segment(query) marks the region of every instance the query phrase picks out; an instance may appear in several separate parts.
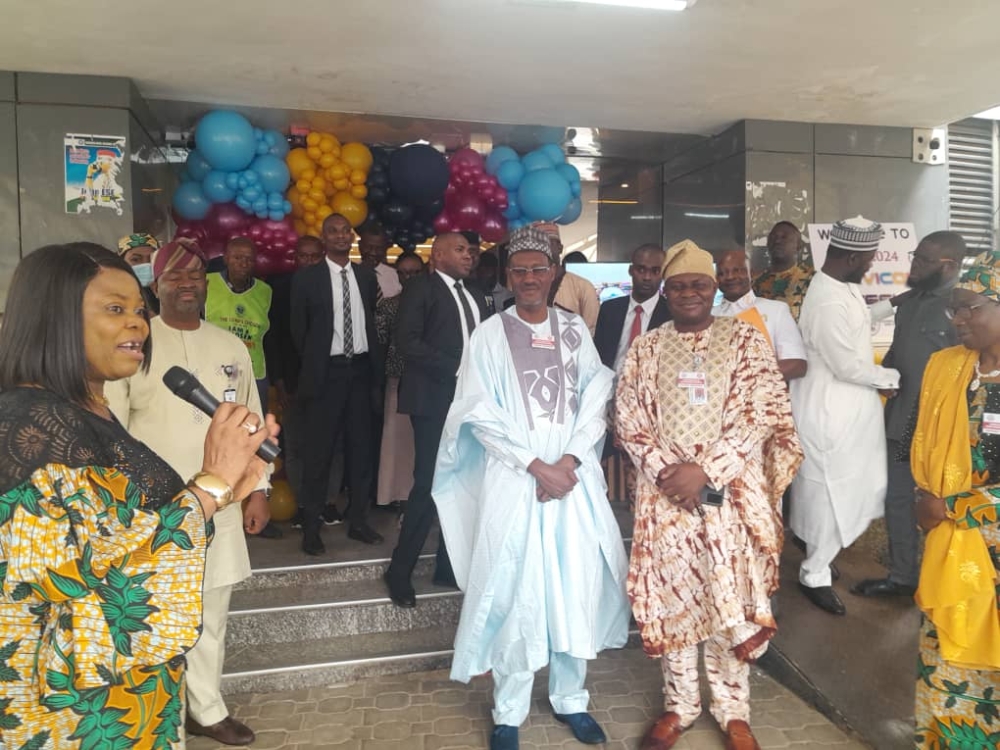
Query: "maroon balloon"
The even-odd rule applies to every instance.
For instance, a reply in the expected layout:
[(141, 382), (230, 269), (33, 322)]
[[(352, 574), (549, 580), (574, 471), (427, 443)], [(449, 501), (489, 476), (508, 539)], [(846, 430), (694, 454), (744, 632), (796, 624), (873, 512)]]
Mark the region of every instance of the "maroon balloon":
[(460, 230), (465, 230), (478, 231), (479, 227), (484, 215), (485, 209), (481, 200), (477, 197), (473, 195), (460, 196), (455, 202), (453, 216)]
[(225, 248), (225, 242), (214, 237), (209, 237), (199, 242), (199, 246), (206, 258), (210, 260), (223, 255)]
[(208, 238), (209, 234), (208, 230), (201, 221), (183, 221), (178, 223), (174, 237), (192, 239), (199, 243), (203, 242)]
[(481, 222), (478, 230), (483, 240), (490, 242), (499, 242), (503, 239), (507, 232), (507, 225), (506, 221), (499, 213), (492, 211), (487, 211)]
[(433, 227), (436, 235), (451, 231), (453, 221), (451, 215), (446, 211), (442, 211), (433, 221)]
[(256, 242), (260, 242), (264, 236), (264, 228), (259, 223), (255, 223), (248, 228), (247, 233), (248, 237)]
[(473, 173), (478, 173), (484, 171), (484, 165), (482, 156), (477, 152), (470, 148), (466, 147), (458, 150), (453, 154), (450, 160), (451, 165), (457, 164), (467, 168)]
[(240, 236), (245, 232), (250, 222), (250, 217), (233, 203), (214, 204), (204, 222), (212, 236), (225, 240), (234, 236)]
[(255, 274), (260, 277), (264, 277), (272, 275), (278, 272), (277, 270), (280, 264), (279, 260), (265, 253), (258, 253), (256, 260), (255, 270)]

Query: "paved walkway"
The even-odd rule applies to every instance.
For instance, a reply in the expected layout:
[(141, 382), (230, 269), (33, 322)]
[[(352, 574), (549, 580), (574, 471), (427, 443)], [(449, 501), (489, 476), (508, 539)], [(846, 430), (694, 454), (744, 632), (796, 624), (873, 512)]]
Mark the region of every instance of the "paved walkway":
[[(281, 693), (237, 696), (229, 699), (231, 710), (258, 732), (253, 750), (332, 748), (347, 750), (430, 750), (487, 748), (487, 736), (493, 725), (490, 716), (492, 681), (487, 677), (476, 678), (468, 687), (448, 680), (446, 670), (371, 678), (353, 685)], [(635, 749), (648, 726), (662, 711), (661, 677), (658, 664), (646, 658), (638, 648), (604, 653), (589, 666), (588, 684), (592, 697), (592, 712), (610, 737), (606, 749), (625, 750)], [(756, 668), (752, 673), (752, 726), (763, 750), (774, 748), (840, 748), (844, 750), (862, 750), (865, 746), (849, 736)], [(530, 750), (545, 748), (581, 748), (566, 728), (554, 721), (545, 696), (546, 677), (536, 677), (532, 713), (521, 731), (521, 749)], [(723, 750), (722, 734), (707, 712), (675, 747), (679, 750)], [(188, 750), (213, 750), (224, 747), (201, 738), (188, 740)]]

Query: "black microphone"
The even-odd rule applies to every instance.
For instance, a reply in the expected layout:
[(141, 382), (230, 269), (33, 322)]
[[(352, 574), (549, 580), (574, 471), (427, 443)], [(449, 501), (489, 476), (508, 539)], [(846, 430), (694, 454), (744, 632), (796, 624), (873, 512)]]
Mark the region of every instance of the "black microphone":
[[(193, 374), (178, 366), (173, 366), (163, 375), (163, 382), (174, 394), (193, 405), (210, 417), (214, 415), (220, 404), (218, 400), (208, 392)], [(270, 463), (280, 454), (280, 447), (268, 438), (257, 448), (256, 455), (265, 461)]]

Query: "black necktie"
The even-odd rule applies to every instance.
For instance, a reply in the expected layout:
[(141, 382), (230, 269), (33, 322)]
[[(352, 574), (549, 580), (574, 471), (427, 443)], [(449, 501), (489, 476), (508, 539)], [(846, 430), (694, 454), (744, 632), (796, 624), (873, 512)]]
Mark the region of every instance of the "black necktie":
[(456, 281), (454, 286), (457, 292), (462, 307), (466, 325), (467, 332), (470, 336), (475, 326), (475, 318), (472, 310), (460, 281)]

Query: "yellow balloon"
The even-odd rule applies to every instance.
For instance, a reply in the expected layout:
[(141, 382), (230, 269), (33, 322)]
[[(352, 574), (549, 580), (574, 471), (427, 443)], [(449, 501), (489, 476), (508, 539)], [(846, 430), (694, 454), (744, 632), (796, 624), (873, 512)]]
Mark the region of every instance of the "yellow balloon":
[(310, 159), (315, 162), (318, 162), (322, 155), (322, 152), (318, 146), (311, 146), (307, 149), (307, 153)]
[(325, 154), (329, 154), (332, 150), (334, 146), (334, 142), (332, 137), (328, 135), (321, 136), (321, 139), (319, 145), (320, 150)]
[(322, 205), (317, 209), (316, 214), (316, 218), (318, 223), (322, 223), (326, 218), (334, 213), (334, 210), (328, 205)]
[(320, 166), (324, 168), (328, 168), (332, 166), (337, 162), (337, 158), (330, 153), (323, 153), (319, 161)]
[(317, 176), (311, 181), (311, 185), (313, 189), (322, 189), (327, 184), (325, 178), (321, 176)]
[(322, 189), (314, 188), (309, 192), (308, 197), (318, 205), (325, 203), (326, 199), (325, 193)]
[(320, 203), (310, 196), (302, 199), (302, 207), (308, 212), (315, 212), (319, 206)]
[(295, 186), (300, 194), (307, 194), (311, 187), (311, 181), (301, 179), (297, 181)]
[(361, 185), (365, 183), (367, 176), (366, 172), (359, 169), (354, 169), (350, 174), (349, 178), (350, 182), (354, 185)]
[(328, 182), (324, 189), (324, 193), (326, 198), (332, 198), (337, 191), (332, 182)]
[(334, 187), (339, 191), (347, 191), (351, 187), (349, 180), (345, 178), (334, 181)]
[(360, 199), (366, 198), (368, 193), (366, 185), (354, 185), (350, 188), (350, 192), (353, 197)]
[(286, 199), (293, 204), (300, 200), (301, 196), (300, 192), (297, 187), (297, 185), (293, 185), (293, 186), (289, 188), (286, 194)]
[(311, 132), (307, 135), (306, 140), (307, 146), (314, 147), (319, 145), (322, 137), (320, 133), (316, 132)]
[[(273, 470), (274, 474), (271, 476), (279, 474), (282, 471), (284, 464), (281, 456), (277, 456), (273, 461)], [(274, 396), (269, 394), (269, 404), (278, 404), (277, 400), (276, 391)], [(274, 410), (272, 410), (276, 416), (281, 412)]]
[(297, 217), (293, 224), (296, 233), (301, 236), (303, 235), (308, 234), (308, 228), (306, 223), (301, 217)]
[(302, 173), (300, 177), (302, 179), (310, 181), (310, 182), (316, 178), (317, 172), (315, 168), (310, 168)]
[(367, 215), (367, 206), (365, 201), (355, 198), (348, 192), (341, 191), (332, 199), (332, 207), (334, 212), (343, 216), (350, 222), (352, 227), (357, 227), (364, 221)]
[(334, 180), (340, 180), (349, 176), (349, 170), (342, 164), (336, 164), (330, 168), (329, 173), (330, 178)]
[(352, 169), (357, 169), (367, 173), (373, 162), (373, 158), (371, 152), (364, 144), (355, 142), (342, 145), (341, 152), (341, 160)]
[(280, 522), (291, 520), (295, 515), (297, 511), (297, 505), (294, 494), (289, 484), (286, 480), (278, 480), (273, 483), (271, 491), (269, 506), (271, 519)]
[(293, 180), (297, 181), (301, 177), (301, 173), (306, 170), (312, 168), (313, 164), (304, 148), (297, 148), (290, 151), (286, 158), (286, 162)]
[(307, 211), (304, 215), (303, 220), (310, 228), (316, 223), (316, 215), (311, 211)]

